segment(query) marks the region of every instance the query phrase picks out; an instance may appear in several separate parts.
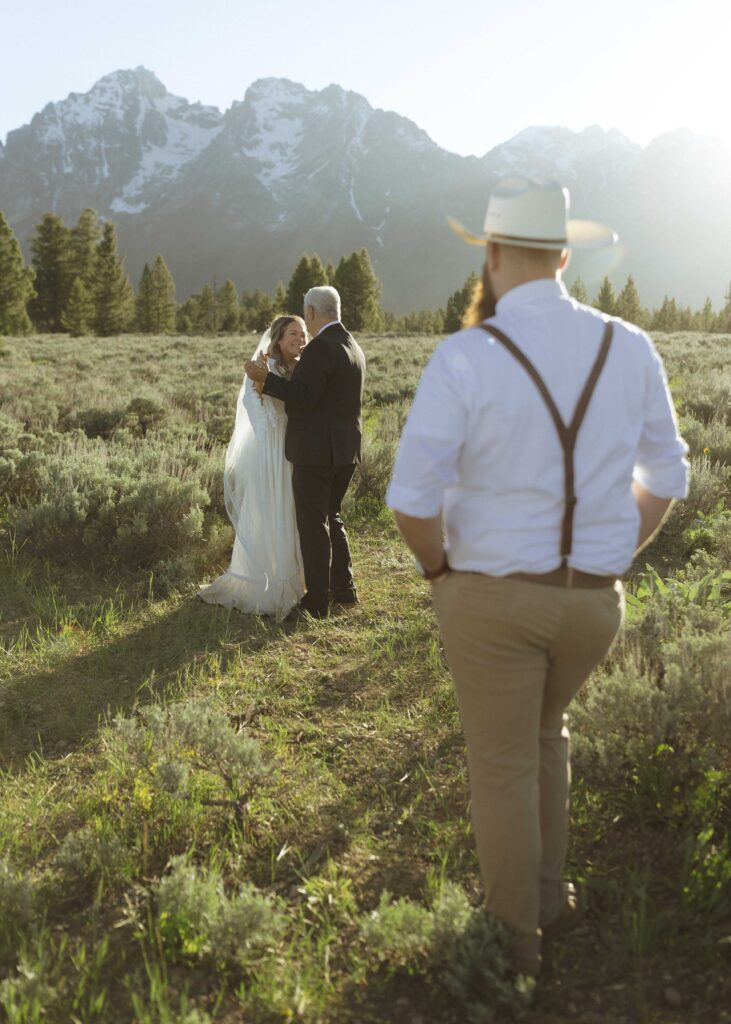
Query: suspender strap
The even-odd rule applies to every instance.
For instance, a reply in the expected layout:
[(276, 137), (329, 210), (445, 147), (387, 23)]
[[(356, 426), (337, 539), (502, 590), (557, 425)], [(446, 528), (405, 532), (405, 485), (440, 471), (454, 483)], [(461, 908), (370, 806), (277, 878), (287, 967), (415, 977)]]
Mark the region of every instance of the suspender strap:
[(561, 533), (561, 565), (565, 567), (572, 549), (574, 513), (577, 500), (575, 490), (574, 451), (578, 433), (599, 377), (604, 366), (611, 343), (613, 330), (612, 321), (607, 321), (601, 344), (596, 358), (578, 401), (570, 424), (565, 424), (551, 395), (534, 365), (506, 334), (493, 325), (479, 324), (480, 328), (500, 342), (524, 368), (534, 382), (550, 413), (555, 425), (563, 451), (564, 459), (564, 511)]

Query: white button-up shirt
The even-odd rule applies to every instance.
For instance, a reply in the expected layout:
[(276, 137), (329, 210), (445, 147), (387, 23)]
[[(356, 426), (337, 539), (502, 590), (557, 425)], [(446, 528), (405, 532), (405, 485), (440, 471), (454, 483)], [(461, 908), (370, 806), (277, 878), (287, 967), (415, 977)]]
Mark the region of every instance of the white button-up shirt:
[[(477, 327), (450, 336), (436, 349), (424, 372), (404, 429), (386, 501), (390, 507), (413, 517), (430, 518), (443, 512), (449, 563), (454, 569), (500, 576), (519, 571), (544, 574), (560, 565), (560, 536), (564, 505), (564, 457), (556, 428), (544, 401), (525, 369), (501, 344)], [(576, 504), (570, 565), (587, 573), (622, 574), (631, 563), (638, 536), (639, 512), (630, 488), (633, 477), (657, 497), (681, 498), (687, 495), (689, 470), (686, 445), (680, 436), (662, 362), (647, 334), (634, 326), (616, 318), (610, 351), (580, 429), (574, 454)], [(569, 422), (598, 352), (605, 325), (602, 314), (573, 300), (559, 281), (543, 279), (514, 288), (499, 300), (493, 322), (525, 353), (540, 373), (565, 423)]]
[(327, 323), (321, 327), (317, 334), (310, 340), (315, 340), (315, 338), (320, 336), (323, 332), (331, 326), (341, 324), (341, 322), (338, 318)]

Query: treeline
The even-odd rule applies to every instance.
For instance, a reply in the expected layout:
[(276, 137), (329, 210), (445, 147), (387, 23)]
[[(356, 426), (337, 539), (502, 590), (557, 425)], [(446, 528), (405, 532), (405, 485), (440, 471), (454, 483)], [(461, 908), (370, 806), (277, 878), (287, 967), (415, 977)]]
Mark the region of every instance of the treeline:
[(101, 223), (94, 210), (86, 209), (74, 227), (67, 227), (58, 215), (45, 213), (30, 240), (31, 266), (26, 266), (17, 239), (0, 211), (0, 335), (22, 335), (34, 330), (44, 333), (69, 333), (75, 337), (89, 334), (108, 336), (128, 332), (162, 334), (177, 331), (204, 334), (264, 330), (276, 315), (285, 311), (302, 313), (304, 295), (310, 287), (331, 284), (338, 289), (351, 329), (380, 333), (386, 321), (380, 305), (381, 284), (373, 270), (366, 248), (325, 266), (317, 255), (302, 255), (286, 288), (281, 281), (272, 296), (261, 290), (238, 292), (233, 281), (228, 279), (219, 287), (215, 281), (179, 304), (173, 278), (161, 254), (143, 268), (136, 292), (126, 273), (118, 249), (116, 226), (111, 222)]
[(700, 310), (694, 310), (689, 306), (680, 306), (675, 299), (665, 296), (660, 306), (653, 309), (646, 308), (642, 304), (633, 277), (629, 275), (622, 290), (617, 294), (608, 276), (604, 278), (598, 291), (592, 301), (580, 276), (570, 288), (571, 295), (582, 303), (591, 305), (607, 314), (620, 317), (647, 330), (669, 332), (689, 330), (716, 333), (731, 333), (731, 283), (725, 297), (725, 306), (719, 311), (715, 311), (709, 296)]
[[(381, 308), (382, 287), (365, 248), (326, 266), (317, 254), (302, 255), (286, 287), (280, 280), (273, 294), (259, 289), (239, 292), (230, 278), (220, 286), (214, 281), (178, 304), (174, 280), (161, 254), (143, 268), (136, 292), (126, 273), (118, 249), (116, 227), (111, 221), (101, 223), (95, 211), (86, 208), (74, 227), (68, 227), (57, 214), (44, 214), (30, 241), (31, 267), (25, 265), (18, 241), (0, 211), (0, 335), (20, 335), (32, 332), (106, 336), (129, 332), (161, 334), (177, 331), (204, 334), (265, 330), (277, 313), (302, 311), (303, 296), (310, 287), (333, 284), (341, 295), (344, 319), (352, 330), (379, 333), (447, 334), (459, 330), (479, 279), (474, 273), (448, 298), (443, 308), (418, 310), (399, 317)], [(579, 277), (569, 290), (575, 299), (654, 331), (695, 330), (731, 334), (731, 285), (723, 308), (715, 312), (709, 297), (700, 311), (681, 306), (667, 295), (658, 309), (643, 307), (634, 281), (631, 275), (618, 294), (606, 276), (593, 299)]]
[[(580, 276), (569, 289), (570, 294), (580, 302), (592, 306), (609, 315), (620, 317), (646, 330), (669, 332), (688, 330), (715, 333), (731, 333), (731, 283), (725, 297), (725, 305), (720, 311), (714, 311), (710, 297), (706, 299), (702, 309), (693, 311), (690, 306), (680, 306), (675, 299), (665, 296), (661, 305), (652, 309), (643, 306), (633, 277), (629, 274), (621, 291), (617, 293), (608, 277), (604, 277), (596, 294), (592, 298)], [(463, 288), (454, 293), (448, 300), (442, 327), (439, 332), (450, 333), (459, 329), (463, 317), (469, 305), (474, 288), (478, 281), (477, 275), (471, 274), (467, 279)]]

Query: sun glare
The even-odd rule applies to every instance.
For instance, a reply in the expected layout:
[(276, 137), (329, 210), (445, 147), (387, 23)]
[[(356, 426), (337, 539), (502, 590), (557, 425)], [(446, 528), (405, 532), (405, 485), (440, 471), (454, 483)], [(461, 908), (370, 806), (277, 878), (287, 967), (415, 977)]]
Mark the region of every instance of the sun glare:
[(625, 129), (630, 136), (644, 144), (659, 133), (684, 125), (699, 133), (715, 135), (731, 146), (731, 120), (729, 116), (728, 41), (731, 34), (731, 8), (721, 0), (700, 0), (691, 7), (686, 3), (675, 3), (658, 23), (652, 39), (646, 40), (637, 54), (638, 59), (625, 88), (625, 98), (629, 117)]

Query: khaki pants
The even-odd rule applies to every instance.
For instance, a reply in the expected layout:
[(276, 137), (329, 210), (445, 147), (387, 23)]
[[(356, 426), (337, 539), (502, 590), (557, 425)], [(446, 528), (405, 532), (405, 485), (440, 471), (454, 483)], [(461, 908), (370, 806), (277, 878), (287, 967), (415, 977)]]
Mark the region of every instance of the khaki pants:
[(603, 659), (621, 624), (624, 608), (622, 583), (598, 589), (575, 589), (456, 571), (434, 586), (433, 602), (455, 686), (466, 741), (474, 828), (487, 908), (507, 924), (528, 951), (539, 936), (537, 929), (557, 915), (563, 904), (562, 874), (567, 844), (570, 771), (566, 707), (597, 664)]

